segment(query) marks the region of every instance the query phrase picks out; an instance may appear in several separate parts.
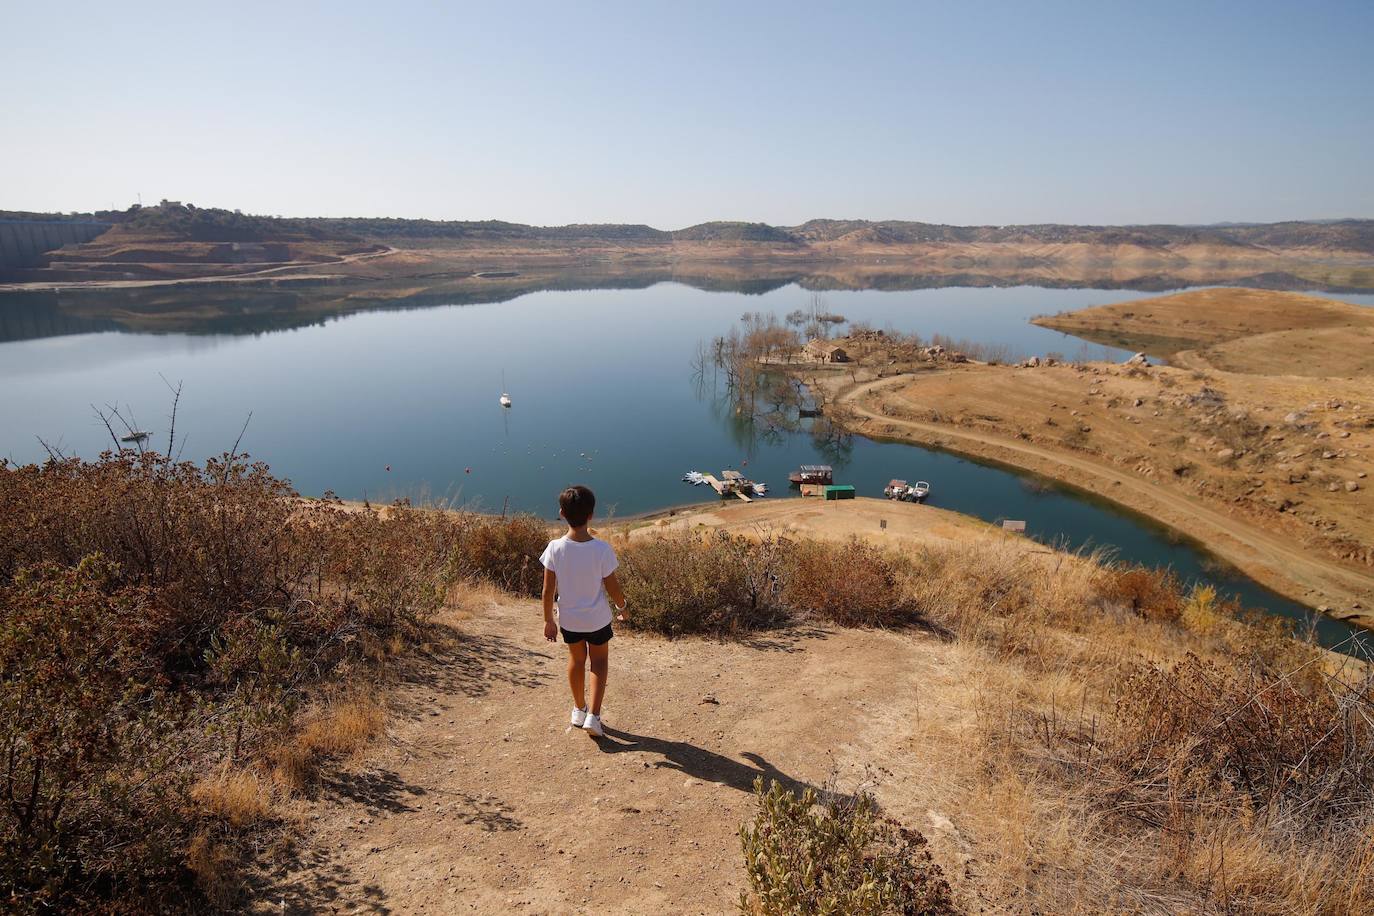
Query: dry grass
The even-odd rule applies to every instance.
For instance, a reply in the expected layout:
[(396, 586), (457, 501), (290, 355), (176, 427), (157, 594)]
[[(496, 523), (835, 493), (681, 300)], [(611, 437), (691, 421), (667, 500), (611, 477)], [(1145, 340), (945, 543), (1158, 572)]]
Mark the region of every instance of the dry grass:
[(1368, 914), (1374, 811), (1370, 686), (1352, 666), (1332, 672), (1332, 658), (1268, 626), (1251, 626), (1207, 588), (1182, 595), (1167, 576), (1103, 566), (1097, 558), (1045, 554), (1014, 544), (927, 550), (917, 561), (924, 573), (914, 580), (923, 611), (955, 633), (972, 673), (966, 697), (976, 716), (971, 728), (947, 736), (956, 746), (947, 763), (958, 818), (980, 861), (972, 906), (994, 900), (997, 908), (1057, 913), (1147, 911)]
[(192, 837), (186, 852), (186, 865), (195, 878), (197, 886), (211, 905), (217, 908), (226, 907), (239, 897), (242, 880), (242, 864), (240, 856), (234, 846), (208, 830), (201, 830)]
[(269, 817), (273, 810), (273, 798), (271, 788), (250, 770), (226, 770), (215, 776), (205, 778), (192, 787), (190, 796), (205, 814), (223, 821), (236, 829), (253, 825)]
[[(902, 606), (948, 635), (947, 660), (961, 672), (939, 715), (920, 731), (924, 748), (914, 773), (930, 769), (927, 789), (957, 820), (973, 866), (953, 884), (965, 908), (1058, 913), (1134, 912), (1367, 913), (1374, 823), (1374, 697), (1363, 670), (1301, 641), (1274, 619), (1256, 620), (1206, 587), (1187, 590), (1167, 572), (1117, 566), (1096, 555), (1066, 555), (1014, 537), (912, 548), (899, 560), (845, 543), (782, 542), (763, 530), (750, 540), (763, 554), (714, 532), (636, 539), (624, 553), (663, 561), (638, 564), (632, 595), (650, 626), (667, 599), (678, 632), (690, 632), (724, 608), (743, 607), (744, 557), (766, 559), (761, 579), (778, 587), (764, 594), (783, 620), (822, 619), (842, 625), (892, 623), (887, 613)], [(697, 565), (709, 562), (715, 576), (742, 589), (719, 603), (710, 589), (691, 593)], [(856, 615), (855, 601), (881, 595)], [(945, 842), (940, 854), (962, 854)]]
[(298, 791), (308, 786), (317, 776), (320, 765), (326, 760), (343, 758), (356, 753), (381, 734), (385, 724), (385, 711), (373, 700), (366, 697), (352, 697), (328, 705), (306, 720), (299, 730), (271, 752), (273, 779), (280, 785), (292, 791)]

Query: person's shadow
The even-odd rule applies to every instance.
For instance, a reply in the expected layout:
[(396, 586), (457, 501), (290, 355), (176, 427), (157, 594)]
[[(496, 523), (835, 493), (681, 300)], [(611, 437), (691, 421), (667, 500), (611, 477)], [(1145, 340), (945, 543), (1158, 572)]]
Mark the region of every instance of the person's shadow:
[[(748, 752), (742, 754), (747, 764), (688, 743), (635, 734), (605, 726), (605, 737), (595, 742), (602, 753), (642, 753), (660, 755), (651, 765), (656, 768), (668, 768), (698, 779), (713, 782), (745, 792), (753, 792), (755, 779), (762, 778), (766, 789), (771, 780), (798, 794), (808, 788), (816, 788), (779, 770), (759, 754)], [(828, 794), (817, 788), (818, 797)]]

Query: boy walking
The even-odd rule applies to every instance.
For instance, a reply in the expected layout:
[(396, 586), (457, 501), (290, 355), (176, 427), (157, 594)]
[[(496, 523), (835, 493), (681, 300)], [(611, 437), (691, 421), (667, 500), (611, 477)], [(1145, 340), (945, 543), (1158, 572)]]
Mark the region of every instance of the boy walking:
[[(587, 529), (596, 504), (592, 490), (580, 485), (566, 488), (559, 496), (560, 515), (568, 525), (568, 533), (550, 542), (539, 559), (545, 568), (543, 587), (544, 637), (554, 642), (560, 630), (569, 650), (568, 677), (574, 703), (570, 725), (583, 729), (596, 738), (605, 737), (600, 716), (608, 676), (609, 640), (613, 637), (611, 600), (624, 622), (626, 600), (614, 573), (619, 563), (609, 543), (593, 537)], [(591, 694), (589, 710), (585, 693), (585, 670), (590, 660)], [(555, 599), (558, 619), (555, 623)]]

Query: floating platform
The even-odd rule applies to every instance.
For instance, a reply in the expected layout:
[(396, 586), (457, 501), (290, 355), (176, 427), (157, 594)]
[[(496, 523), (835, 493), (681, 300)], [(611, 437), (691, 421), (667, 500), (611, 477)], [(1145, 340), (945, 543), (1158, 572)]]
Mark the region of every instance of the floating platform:
[(743, 490), (752, 488), (752, 483), (744, 479), (736, 472), (724, 472), (725, 479), (719, 479), (710, 474), (703, 474), (705, 482), (711, 486), (715, 491), (723, 497), (734, 496), (745, 502), (750, 502), (754, 500)]

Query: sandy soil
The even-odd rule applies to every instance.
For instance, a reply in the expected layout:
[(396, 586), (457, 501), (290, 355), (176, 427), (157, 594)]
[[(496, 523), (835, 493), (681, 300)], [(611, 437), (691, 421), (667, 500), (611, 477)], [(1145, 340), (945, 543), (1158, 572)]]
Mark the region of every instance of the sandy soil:
[[(957, 738), (975, 725), (970, 701), (984, 678), (974, 650), (919, 632), (794, 629), (731, 644), (620, 633), (614, 642), (603, 742), (569, 729), (563, 648), (543, 641), (538, 603), (493, 597), (477, 603), (455, 622), (462, 635), (454, 652), (415, 672), (390, 699), (394, 714), (388, 743), (330, 780), (307, 815), (308, 835), (301, 861), (259, 897), (258, 912), (724, 913), (733, 911), (744, 880), (735, 830), (752, 815), (751, 787), (755, 778), (846, 790), (869, 783), (888, 814), (925, 832), (962, 899), (978, 908), (983, 864), (971, 820), (977, 807)], [(766, 524), (831, 535), (840, 528), (873, 529), (879, 516), (892, 519), (886, 536), (896, 541), (963, 536), (1012, 537), (941, 510), (870, 500), (816, 507), (796, 500), (752, 507), (742, 505), (675, 517), (668, 524), (718, 523), (740, 529)]]
[[(723, 503), (720, 507), (679, 510), (668, 516), (658, 516), (628, 531), (630, 538), (656, 531), (689, 530), (702, 527), (746, 535), (761, 531), (826, 540), (845, 540), (856, 536), (896, 546), (965, 543), (978, 538), (998, 539), (1016, 537), (975, 518), (925, 505), (870, 498), (841, 501), (765, 499), (748, 504)], [(1029, 543), (1026, 549), (1035, 550), (1035, 545)]]
[[(853, 370), (830, 374), (828, 382), (854, 429), (867, 435), (919, 441), (1020, 466), (1092, 491), (1183, 530), (1269, 587), (1342, 618), (1374, 627), (1374, 517), (1370, 483), (1374, 468), (1374, 376), (1256, 375), (1263, 363), (1247, 362), (1243, 371), (1224, 371), (1207, 362), (1208, 349), (1174, 351), (1197, 369), (1103, 365), (1028, 368), (949, 364), (875, 381), (873, 368), (855, 385)], [(1265, 338), (1274, 334), (1320, 334), (1337, 330), (1330, 326), (1273, 331), (1260, 324), (1262, 332), (1245, 338), (1243, 329), (1206, 335), (1221, 348), (1250, 344), (1250, 354), (1262, 353)], [(1297, 297), (1321, 305), (1314, 313), (1320, 321), (1366, 319), (1343, 304)], [(1302, 350), (1309, 362), (1323, 365), (1324, 353)], [(1132, 304), (1139, 315), (1163, 299)], [(1193, 314), (1205, 313), (1194, 300)], [(1250, 296), (1229, 300), (1244, 305)]]
[(1035, 323), (1099, 342), (1147, 351), (1177, 364), (1267, 376), (1346, 377), (1374, 374), (1374, 309), (1318, 297), (1267, 290), (1224, 288), (1193, 291), (1141, 301), (1095, 307), (1055, 316), (1036, 319)]

